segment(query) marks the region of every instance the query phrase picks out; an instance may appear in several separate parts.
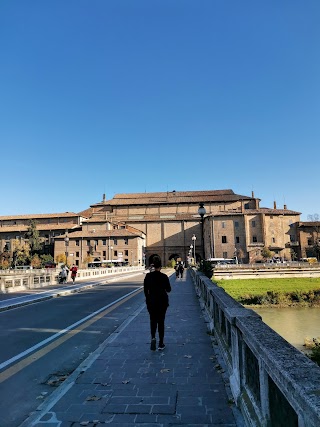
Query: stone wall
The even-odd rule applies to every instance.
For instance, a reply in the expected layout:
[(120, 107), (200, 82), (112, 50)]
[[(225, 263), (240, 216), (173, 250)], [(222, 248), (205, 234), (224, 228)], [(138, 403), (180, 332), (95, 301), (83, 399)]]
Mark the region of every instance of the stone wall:
[(215, 267), (213, 275), (216, 280), (245, 279), (274, 278), (301, 277), (320, 277), (320, 267), (319, 263), (309, 265), (308, 263), (299, 263), (297, 266), (277, 264), (256, 264), (255, 266), (251, 265), (223, 265)]
[(256, 313), (245, 308), (234, 300), (221, 288), (216, 285), (201, 273), (191, 270), (196, 289), (208, 318), (208, 324), (226, 364), (233, 396), (245, 419), (246, 425), (258, 427), (277, 427), (282, 426), (295, 427), (320, 427), (320, 368), (303, 354), (292, 346), (264, 323)]

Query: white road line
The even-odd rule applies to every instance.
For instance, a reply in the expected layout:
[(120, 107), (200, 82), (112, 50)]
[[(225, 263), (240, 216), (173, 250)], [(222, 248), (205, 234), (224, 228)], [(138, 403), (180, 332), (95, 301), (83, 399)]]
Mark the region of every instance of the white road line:
[(143, 286), (141, 286), (134, 290), (105, 306), (87, 316), (64, 329), (48, 338), (42, 341), (30, 348), (22, 352), (15, 356), (0, 364), (0, 370), (1, 370), (11, 364), (31, 353), (43, 346), (63, 335), (67, 332), (75, 328), (81, 324), (88, 320), (110, 307), (129, 296), (137, 292), (143, 288)]

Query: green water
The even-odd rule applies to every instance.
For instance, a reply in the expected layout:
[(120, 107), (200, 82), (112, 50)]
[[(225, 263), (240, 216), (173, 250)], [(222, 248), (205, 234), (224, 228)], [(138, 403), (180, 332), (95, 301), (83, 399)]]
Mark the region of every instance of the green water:
[(320, 337), (320, 307), (310, 308), (265, 308), (254, 308), (255, 311), (261, 316), (263, 321), (291, 344), (300, 350), (304, 349), (303, 345), (306, 337)]

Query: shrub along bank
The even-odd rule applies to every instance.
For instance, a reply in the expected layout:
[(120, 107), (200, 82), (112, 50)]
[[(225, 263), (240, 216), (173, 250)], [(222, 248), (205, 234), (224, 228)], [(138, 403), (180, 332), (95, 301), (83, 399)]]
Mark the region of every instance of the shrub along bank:
[(267, 279), (254, 279), (246, 280), (244, 279), (224, 280), (214, 281), (221, 287), (231, 296), (237, 301), (244, 305), (264, 305), (291, 306), (320, 306), (320, 278), (271, 278)]

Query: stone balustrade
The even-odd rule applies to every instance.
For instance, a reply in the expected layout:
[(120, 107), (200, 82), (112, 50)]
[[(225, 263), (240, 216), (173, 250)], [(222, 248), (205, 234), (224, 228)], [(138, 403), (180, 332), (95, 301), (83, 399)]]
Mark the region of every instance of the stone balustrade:
[(236, 265), (232, 264), (228, 265), (221, 265), (215, 266), (213, 274), (216, 280), (241, 279), (271, 278), (309, 277), (312, 278), (320, 277), (320, 267), (319, 263), (313, 264), (301, 263), (296, 265), (274, 264), (242, 264)]
[[(60, 269), (34, 269), (30, 270), (18, 271), (13, 270), (4, 272), (0, 272), (0, 293), (7, 293), (30, 289), (41, 288), (45, 286), (57, 284), (57, 280)], [(105, 268), (85, 269), (79, 269), (77, 275), (77, 281), (82, 280), (97, 279), (103, 277), (126, 272), (144, 271), (144, 267), (139, 266), (133, 267), (126, 266), (122, 267)]]
[(303, 354), (291, 345), (263, 322), (260, 317), (253, 310), (247, 309), (233, 299), (222, 289), (201, 273), (194, 270), (190, 270), (199, 296), (209, 320), (209, 327), (215, 338), (227, 367), (231, 390), (235, 401), (242, 413), (248, 426), (263, 427), (278, 427), (282, 426), (299, 427), (320, 427), (320, 368)]

